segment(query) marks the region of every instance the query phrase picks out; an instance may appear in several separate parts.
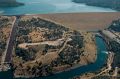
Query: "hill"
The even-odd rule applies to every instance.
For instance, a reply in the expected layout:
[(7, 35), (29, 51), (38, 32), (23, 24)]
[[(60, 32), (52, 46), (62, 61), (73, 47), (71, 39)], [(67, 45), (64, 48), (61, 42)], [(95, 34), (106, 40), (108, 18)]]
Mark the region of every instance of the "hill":
[(96, 6), (101, 7), (110, 8), (115, 10), (120, 11), (120, 0), (72, 0), (73, 2), (80, 3), (84, 3), (91, 6)]
[(22, 3), (20, 3), (15, 0), (0, 0), (0, 7), (14, 7), (19, 6), (24, 4)]

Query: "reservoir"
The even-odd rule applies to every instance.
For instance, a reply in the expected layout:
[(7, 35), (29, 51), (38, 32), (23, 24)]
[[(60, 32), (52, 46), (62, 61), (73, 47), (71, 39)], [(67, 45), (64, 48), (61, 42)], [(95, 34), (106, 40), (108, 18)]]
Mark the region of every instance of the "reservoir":
[[(93, 72), (98, 70), (104, 66), (107, 60), (107, 54), (103, 52), (106, 51), (107, 51), (105, 43), (103, 39), (99, 37), (96, 36), (96, 40), (97, 50), (97, 61), (96, 59), (95, 63), (84, 66), (79, 67), (68, 71), (59, 73), (57, 74), (45, 77), (35, 78), (30, 78), (33, 79), (70, 79), (76, 76), (78, 76), (84, 73), (89, 72)], [(0, 73), (0, 78), (5, 79), (12, 79), (13, 75), (12, 77), (12, 74), (10, 74), (11, 72), (10, 71), (8, 72), (4, 73), (6, 72), (2, 73), (4, 72)], [(21, 79), (27, 79), (25, 78), (18, 78)]]
[(0, 7), (0, 14), (5, 15), (15, 15), (30, 14), (41, 14), (56, 13), (68, 13), (83, 12), (115, 12), (117, 11), (108, 8), (104, 8), (92, 6), (84, 5), (86, 4), (80, 4), (80, 3), (78, 4), (71, 1), (73, 0), (17, 0), (17, 1), (25, 4), (25, 5), (17, 7)]

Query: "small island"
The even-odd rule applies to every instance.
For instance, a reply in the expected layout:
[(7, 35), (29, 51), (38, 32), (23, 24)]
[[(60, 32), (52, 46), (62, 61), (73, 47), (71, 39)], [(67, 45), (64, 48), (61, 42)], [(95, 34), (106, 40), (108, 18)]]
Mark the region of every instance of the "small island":
[(0, 7), (16, 7), (21, 5), (25, 5), (22, 3), (18, 2), (15, 0), (0, 0)]

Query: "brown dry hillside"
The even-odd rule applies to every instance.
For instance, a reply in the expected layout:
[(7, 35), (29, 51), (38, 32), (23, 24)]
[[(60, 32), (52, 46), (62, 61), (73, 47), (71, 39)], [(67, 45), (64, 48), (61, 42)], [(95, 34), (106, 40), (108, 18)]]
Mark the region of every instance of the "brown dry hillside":
[(56, 22), (60, 23), (69, 27), (72, 27), (73, 29), (82, 30), (90, 30), (103, 29), (107, 27), (111, 22), (113, 20), (120, 18), (120, 12), (112, 13), (112, 12), (110, 13), (71, 13), (57, 14), (43, 14), (37, 15), (35, 16), (40, 16), (44, 18), (52, 20)]

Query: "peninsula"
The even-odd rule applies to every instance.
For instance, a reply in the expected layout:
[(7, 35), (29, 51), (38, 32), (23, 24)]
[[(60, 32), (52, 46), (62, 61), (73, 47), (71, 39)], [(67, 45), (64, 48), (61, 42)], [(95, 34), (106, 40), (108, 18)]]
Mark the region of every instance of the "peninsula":
[[(0, 64), (0, 78), (4, 79), (8, 79), (9, 76), (10, 78), (9, 79), (19, 78), (23, 78), (48, 79), (104, 79), (112, 79), (116, 78), (120, 76), (120, 63), (119, 59), (120, 55), (119, 56), (120, 46), (120, 17), (119, 19), (120, 13), (118, 12), (114, 12), (112, 13), (75, 13), (53, 14), (48, 14), (30, 15), (4, 16), (0, 16), (0, 59), (1, 57)], [(3, 75), (4, 71), (6, 73)]]

